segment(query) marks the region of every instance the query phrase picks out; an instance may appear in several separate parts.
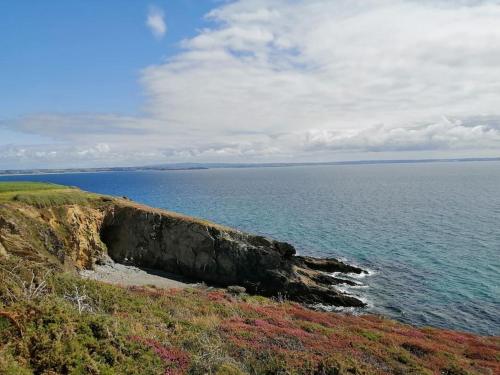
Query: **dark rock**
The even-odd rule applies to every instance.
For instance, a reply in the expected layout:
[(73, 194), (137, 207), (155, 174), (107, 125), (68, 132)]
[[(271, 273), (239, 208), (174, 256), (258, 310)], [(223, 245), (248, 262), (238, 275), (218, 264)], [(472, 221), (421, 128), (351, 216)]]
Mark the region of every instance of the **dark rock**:
[(354, 286), (359, 285), (355, 282), (350, 280), (334, 277), (328, 274), (320, 273), (319, 273), (312, 276), (311, 277), (314, 281), (320, 284), (322, 284), (329, 285), (327, 284), (336, 285), (340, 285), (344, 284), (345, 285)]
[(335, 272), (346, 273), (357, 273), (355, 274), (367, 273), (367, 272), (358, 267), (353, 266), (332, 258), (317, 258), (301, 256), (296, 256), (294, 260), (296, 264), (313, 270), (322, 271), (331, 273)]
[(228, 286), (227, 289), (228, 292), (234, 295), (238, 295), (246, 293), (246, 288), (239, 286)]
[(115, 262), (106, 254), (102, 254), (96, 259), (96, 263), (97, 265), (108, 266), (113, 266)]
[(106, 214), (101, 229), (101, 239), (107, 246), (109, 256), (115, 261), (121, 263), (127, 262), (136, 266), (162, 270), (219, 286), (225, 287), (237, 285), (249, 292), (270, 296), (286, 295), (289, 299), (306, 303), (318, 303), (348, 306), (364, 306), (363, 302), (353, 297), (341, 293), (332, 287), (336, 279), (328, 277), (322, 272), (363, 272), (362, 270), (333, 259), (321, 259), (295, 256), (295, 248), (290, 244), (220, 226), (200, 220), (164, 211), (156, 210), (131, 203), (122, 203), (114, 205)]
[(18, 234), (20, 233), (15, 223), (8, 220), (1, 216), (0, 217), (0, 229), (2, 229), (4, 228), (11, 232), (13, 234)]

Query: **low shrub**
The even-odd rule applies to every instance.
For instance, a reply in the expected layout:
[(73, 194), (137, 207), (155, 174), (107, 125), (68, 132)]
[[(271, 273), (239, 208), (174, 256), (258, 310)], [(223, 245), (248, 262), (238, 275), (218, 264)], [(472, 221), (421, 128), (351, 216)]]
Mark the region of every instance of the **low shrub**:
[(235, 298), (221, 290), (200, 289), (164, 290), (147, 287), (122, 288), (80, 278), (75, 275), (52, 272), (36, 263), (23, 261), (19, 274), (20, 279), (30, 281), (34, 275), (34, 286), (45, 282), (44, 292), (28, 299), (15, 278), (5, 278), (6, 270), (12, 271), (20, 259), (0, 260), (0, 348), (0, 374), (210, 374), (229, 375), (252, 374), (446, 374), (453, 375), (499, 373), (500, 339), (434, 329), (420, 329), (374, 316), (353, 316), (312, 311), (294, 303), (274, 301), (260, 297)]

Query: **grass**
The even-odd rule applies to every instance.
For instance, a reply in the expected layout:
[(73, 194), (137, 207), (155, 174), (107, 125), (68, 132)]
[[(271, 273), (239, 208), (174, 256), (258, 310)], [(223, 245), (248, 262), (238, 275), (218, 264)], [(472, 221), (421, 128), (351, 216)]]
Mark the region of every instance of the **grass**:
[[(74, 187), (40, 182), (0, 182), (0, 203), (17, 202), (27, 204), (39, 208), (44, 208), (72, 204), (87, 205), (101, 200), (105, 196), (93, 193), (86, 192)], [(235, 229), (208, 221), (204, 219), (185, 215), (175, 212), (158, 209), (146, 206), (127, 200), (122, 200), (122, 204), (140, 209), (144, 209), (150, 212), (156, 212), (167, 215), (170, 217), (216, 228), (226, 231), (235, 231)], [(118, 199), (107, 195), (106, 200)]]
[(70, 204), (87, 204), (99, 197), (99, 195), (85, 192), (75, 188), (56, 184), (36, 182), (0, 182), (0, 203), (13, 202), (18, 202), (34, 206), (39, 208)]
[[(0, 374), (217, 374), (492, 374), (499, 373), (500, 339), (430, 328), (419, 329), (375, 316), (353, 316), (312, 311), (293, 303), (281, 303), (260, 297), (229, 295), (222, 290), (210, 289), (163, 290), (148, 287), (122, 288), (55, 272), (48, 276), (42, 266), (17, 259), (0, 261), (0, 352)], [(28, 280), (34, 273), (36, 282), (47, 281), (47, 287), (44, 294), (28, 298), (15, 280), (11, 280), (5, 270), (20, 262)], [(77, 305), (78, 295), (89, 308), (82, 309)]]
[(53, 190), (62, 189), (66, 189), (69, 187), (50, 183), (36, 182), (0, 182), (0, 194), (5, 193), (14, 193), (32, 191)]

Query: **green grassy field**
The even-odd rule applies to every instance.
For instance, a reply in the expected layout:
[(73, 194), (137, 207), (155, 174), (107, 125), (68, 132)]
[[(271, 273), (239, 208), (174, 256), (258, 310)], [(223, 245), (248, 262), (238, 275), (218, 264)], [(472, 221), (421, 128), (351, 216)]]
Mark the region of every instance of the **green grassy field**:
[(66, 189), (69, 187), (50, 183), (36, 182), (0, 182), (0, 194), (4, 193), (25, 192), (31, 191), (31, 192), (35, 191), (52, 190), (62, 189)]
[(44, 207), (68, 204), (86, 204), (100, 195), (83, 192), (77, 188), (48, 183), (34, 182), (0, 182), (0, 203), (11, 202), (19, 202), (39, 207)]

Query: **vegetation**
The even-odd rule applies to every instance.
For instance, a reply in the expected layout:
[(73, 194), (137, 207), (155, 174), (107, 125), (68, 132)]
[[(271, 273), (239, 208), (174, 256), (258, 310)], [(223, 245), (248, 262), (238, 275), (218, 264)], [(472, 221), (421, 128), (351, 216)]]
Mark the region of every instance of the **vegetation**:
[(82, 279), (72, 274), (62, 274), (35, 263), (11, 257), (0, 261), (0, 366), (0, 374), (276, 374), (494, 374), (500, 371), (500, 339), (430, 328), (419, 329), (375, 316), (353, 316), (312, 311), (293, 303), (273, 301), (262, 297), (229, 294), (225, 291), (208, 288), (177, 290), (161, 290), (150, 287), (127, 289)]
[(98, 197), (98, 195), (84, 192), (76, 188), (66, 187), (66, 186), (47, 183), (29, 182), (0, 182), (0, 203), (11, 202), (19, 202), (31, 205), (40, 208), (68, 204), (87, 204)]
[[(85, 205), (100, 205), (103, 201), (108, 202), (117, 198), (83, 191), (75, 187), (39, 182), (16, 182), (0, 182), (0, 203), (12, 203), (16, 202), (25, 204), (39, 208), (45, 208), (54, 207), (72, 204)], [(206, 225), (210, 225), (226, 231), (233, 231), (234, 229), (208, 221), (204, 219), (189, 216), (174, 212), (169, 212), (170, 216)], [(136, 207), (141, 205), (131, 201), (125, 198), (128, 204)], [(166, 212), (163, 210), (157, 209), (158, 212)], [(152, 211), (156, 210), (148, 207)]]
[(0, 194), (7, 193), (35, 191), (49, 190), (66, 189), (66, 186), (49, 183), (37, 182), (24, 182), (17, 181), (13, 182), (0, 182)]
[[(92, 251), (104, 251), (92, 215), (100, 215), (95, 207), (112, 199), (59, 185), (30, 183), (0, 183), (0, 218), (0, 375), (29, 374), (214, 374), (225, 375), (248, 374), (494, 374), (500, 373), (500, 339), (431, 328), (416, 328), (372, 315), (356, 316), (317, 312), (293, 303), (246, 295), (233, 288), (232, 293), (212, 288), (194, 288), (182, 290), (163, 290), (152, 287), (124, 288), (79, 278), (75, 273), (63, 272), (90, 264)], [(69, 203), (89, 203), (88, 207), (62, 207)]]

